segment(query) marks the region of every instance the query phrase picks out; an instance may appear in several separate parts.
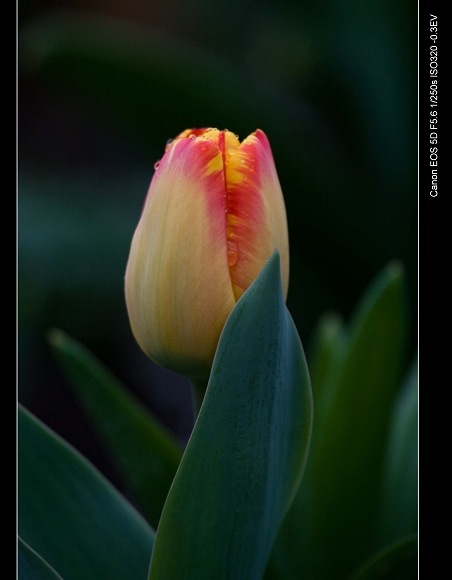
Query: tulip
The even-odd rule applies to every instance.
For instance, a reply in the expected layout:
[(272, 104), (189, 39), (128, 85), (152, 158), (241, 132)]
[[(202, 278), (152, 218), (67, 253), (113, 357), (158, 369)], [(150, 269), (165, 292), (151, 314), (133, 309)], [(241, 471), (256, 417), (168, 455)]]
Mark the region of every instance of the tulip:
[(285, 296), (288, 288), (289, 266), (288, 236), (285, 206), (268, 139), (261, 130), (257, 130), (240, 143), (237, 136), (227, 130), (207, 129), (191, 129), (183, 132), (167, 146), (162, 160), (157, 164), (140, 219), (132, 241), (125, 282), (126, 300), (132, 331), (142, 350), (158, 364), (197, 380), (204, 380), (208, 377), (221, 331), (231, 310), (262, 269), (274, 249), (280, 251), (282, 283)]

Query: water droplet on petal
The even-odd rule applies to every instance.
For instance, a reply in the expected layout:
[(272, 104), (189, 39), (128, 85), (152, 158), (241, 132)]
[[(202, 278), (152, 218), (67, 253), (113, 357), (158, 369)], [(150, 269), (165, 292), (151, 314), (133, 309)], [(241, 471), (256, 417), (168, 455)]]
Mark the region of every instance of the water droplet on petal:
[(228, 152), (230, 155), (234, 155), (236, 153), (237, 149), (237, 148), (232, 146), (228, 148)]
[(172, 144), (171, 143), (175, 140), (171, 138), (170, 138), (166, 141), (166, 145)]
[(239, 135), (237, 134), (235, 134), (236, 139), (239, 140)]
[(165, 152), (166, 152), (172, 149), (172, 144), (170, 143), (168, 143), (165, 148)]
[(228, 129), (227, 128), (222, 131), (224, 132), (228, 132)]
[(193, 140), (196, 139), (196, 135), (192, 133), (192, 134), (189, 135), (189, 139)]
[(240, 161), (243, 165), (245, 162), (245, 158), (242, 157), (240, 160)]
[(157, 170), (160, 164), (160, 160), (159, 160), (157, 161), (156, 161), (154, 165), (154, 169)]
[(238, 247), (236, 243), (232, 241), (228, 240), (227, 244), (228, 256), (228, 264), (229, 266), (233, 266), (237, 263), (238, 259)]

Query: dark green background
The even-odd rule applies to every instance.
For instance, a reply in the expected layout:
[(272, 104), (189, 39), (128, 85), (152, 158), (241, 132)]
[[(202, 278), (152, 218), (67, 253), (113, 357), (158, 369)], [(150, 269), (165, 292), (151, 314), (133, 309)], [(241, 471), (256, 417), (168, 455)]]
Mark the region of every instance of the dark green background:
[(129, 330), (123, 292), (123, 279), (130, 243), (154, 168), (167, 140), (189, 126), (227, 127), (243, 138), (259, 126), (269, 137), (285, 198), (289, 224), (291, 267), (288, 304), (305, 347), (319, 314), (334, 308), (346, 317), (370, 280), (392, 258), (400, 259), (406, 268), (413, 330), (416, 311), (417, 263), (417, 3), (412, 1), (375, 0), (363, 3), (357, 0), (286, 1), (240, 0), (125, 1), (101, 0), (55, 1), (21, 0), (19, 7), (19, 400), (97, 464), (120, 488), (121, 482), (50, 354), (45, 333), (58, 326), (90, 347), (184, 442), (192, 425), (189, 387), (185, 379), (154, 366), (140, 351)]

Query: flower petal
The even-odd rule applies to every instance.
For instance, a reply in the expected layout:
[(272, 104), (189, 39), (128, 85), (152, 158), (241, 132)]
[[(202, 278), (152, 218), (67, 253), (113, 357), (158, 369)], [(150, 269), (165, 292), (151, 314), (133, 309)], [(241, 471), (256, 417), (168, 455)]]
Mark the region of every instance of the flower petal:
[(227, 193), (227, 234), (229, 246), (233, 245), (237, 253), (237, 259), (233, 264), (229, 261), (234, 294), (237, 300), (243, 294), (260, 272), (273, 251), (277, 248), (280, 253), (283, 288), (285, 297), (287, 297), (289, 272), (289, 252), (287, 222), (283, 197), (268, 139), (260, 129), (245, 139), (229, 158), (225, 168)]
[(126, 275), (126, 299), (133, 332), (142, 349), (154, 360), (162, 365), (192, 377), (208, 375), (220, 333), (227, 317), (235, 303), (228, 264), (226, 237), (226, 209), (225, 186), (222, 153), (213, 141), (197, 138), (177, 138), (162, 159), (151, 184), (142, 215), (133, 239)]

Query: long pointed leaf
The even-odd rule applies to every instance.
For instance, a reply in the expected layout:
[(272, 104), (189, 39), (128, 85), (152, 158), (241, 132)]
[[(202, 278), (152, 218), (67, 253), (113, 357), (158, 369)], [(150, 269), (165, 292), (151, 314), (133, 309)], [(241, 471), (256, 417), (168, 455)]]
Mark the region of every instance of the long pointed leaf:
[(112, 458), (117, 464), (128, 486), (141, 508), (142, 512), (152, 525), (157, 525), (168, 492), (182, 455), (181, 449), (169, 432), (164, 429), (107, 368), (79, 343), (61, 331), (55, 330), (50, 334), (49, 339), (59, 362), (69, 378), (81, 401), (91, 416), (94, 424), (112, 454)]
[(19, 532), (24, 541), (43, 557), (66, 580), (115, 580), (146, 579), (154, 538), (154, 532), (141, 516), (109, 483), (105, 478), (74, 449), (25, 410), (19, 408), (19, 444), (18, 448), (19, 466)]
[(312, 402), (308, 371), (300, 341), (292, 320), (284, 304), (281, 288), (279, 254), (275, 252), (259, 276), (234, 308), (222, 332), (205, 397), (192, 435), (165, 505), (158, 531), (150, 571), (151, 580), (179, 580), (182, 573), (185, 580), (213, 579), (220, 580), (244, 578), (251, 580), (261, 579), (278, 527), (298, 486), (304, 466), (310, 434)]
[(417, 459), (418, 451), (417, 431), (418, 415), (418, 372), (417, 359), (411, 368), (403, 389), (396, 403), (391, 425), (387, 455), (384, 468), (383, 480), (382, 501), (379, 515), (381, 530), (380, 544), (384, 545), (396, 540), (401, 537), (417, 531), (417, 515), (418, 491), (417, 487), (418, 469), (418, 463)]
[(345, 354), (346, 346), (345, 334), (341, 317), (336, 313), (326, 313), (319, 321), (314, 331), (312, 340), (310, 346), (310, 357), (308, 357), (315, 410), (315, 416), (322, 414), (322, 408), (327, 405), (329, 400), (334, 394), (335, 377)]
[(60, 575), (38, 554), (19, 537), (18, 540), (18, 580), (62, 580)]
[(409, 536), (387, 546), (373, 556), (366, 562), (359, 569), (349, 580), (417, 580), (418, 572), (417, 536)]
[(324, 580), (340, 580), (347, 577), (360, 563), (372, 553), (379, 498), (382, 469), (394, 397), (399, 378), (405, 339), (404, 273), (398, 264), (392, 262), (378, 277), (368, 289), (353, 316), (340, 363), (328, 388), (328, 397), (316, 408), (311, 449), (305, 477), (279, 535), (266, 577), (272, 579), (296, 580), (303, 575)]

